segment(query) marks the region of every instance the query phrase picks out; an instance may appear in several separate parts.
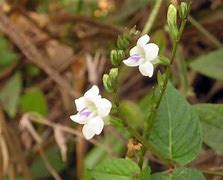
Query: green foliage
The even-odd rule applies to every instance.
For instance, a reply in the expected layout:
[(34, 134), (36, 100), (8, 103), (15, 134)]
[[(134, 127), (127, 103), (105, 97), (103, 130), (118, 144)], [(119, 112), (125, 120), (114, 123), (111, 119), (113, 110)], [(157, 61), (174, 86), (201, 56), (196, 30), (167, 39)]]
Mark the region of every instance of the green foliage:
[(154, 123), (149, 136), (149, 142), (153, 144), (153, 145), (165, 158), (170, 160), (175, 163), (186, 164), (190, 162), (197, 157), (200, 151), (201, 147), (201, 129), (199, 120), (196, 114), (191, 107), (173, 86), (169, 83), (165, 92), (154, 121)]
[(133, 127), (138, 128), (142, 128), (144, 121), (144, 114), (143, 112), (137, 104), (131, 101), (123, 101), (120, 103), (120, 107), (123, 113), (126, 117)]
[(140, 169), (136, 163), (130, 160), (124, 159), (115, 159), (113, 160), (107, 160), (97, 166), (97, 167), (90, 171), (91, 176), (98, 180), (121, 180), (134, 180), (138, 179), (140, 173)]
[(141, 172), (140, 176), (140, 180), (150, 180), (151, 178), (150, 179), (151, 169), (148, 167), (144, 168)]
[[(63, 162), (61, 157), (60, 155), (60, 151), (57, 146), (50, 148), (46, 151), (47, 160), (48, 158), (49, 162), (56, 171), (58, 172), (62, 170), (66, 167), (66, 163)], [(41, 157), (42, 156), (38, 156), (32, 164), (31, 166), (31, 170), (33, 175), (35, 179), (39, 179), (49, 177), (51, 176), (50, 172), (48, 172), (47, 168), (46, 168), (44, 163)]]
[(9, 47), (8, 42), (0, 33), (0, 71), (3, 70), (11, 65), (16, 62), (17, 62), (17, 55), (10, 50)]
[(198, 104), (193, 106), (197, 113), (201, 121), (203, 130), (203, 141), (209, 146), (215, 150), (216, 150), (217, 153), (222, 154), (223, 154), (223, 146), (222, 142), (223, 138), (223, 105), (221, 104)]
[(0, 101), (4, 109), (11, 118), (12, 118), (16, 115), (17, 109), (17, 107), (21, 91), (22, 86), (22, 82), (21, 75), (20, 73), (16, 73), (14, 76), (9, 79), (0, 91)]
[(45, 96), (41, 90), (42, 89), (35, 88), (33, 88), (29, 90), (21, 97), (20, 103), (21, 109), (24, 112), (28, 112), (32, 111), (37, 112), (45, 116), (47, 115), (48, 108), (47, 105), (46, 97)]
[(205, 178), (202, 173), (198, 170), (193, 168), (177, 168), (176, 170), (175, 168), (171, 174), (160, 173), (156, 173), (151, 176), (151, 180), (205, 180)]
[(190, 67), (202, 74), (214, 79), (223, 80), (223, 48), (219, 48), (221, 49), (216, 50), (204, 55), (202, 55), (190, 63)]

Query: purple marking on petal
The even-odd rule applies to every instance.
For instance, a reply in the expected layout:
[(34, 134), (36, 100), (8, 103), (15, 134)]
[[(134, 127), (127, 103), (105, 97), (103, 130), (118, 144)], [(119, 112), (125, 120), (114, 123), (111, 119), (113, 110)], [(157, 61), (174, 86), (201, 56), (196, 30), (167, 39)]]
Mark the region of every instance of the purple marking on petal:
[(135, 62), (137, 62), (142, 58), (137, 54), (133, 54), (135, 55), (130, 56), (128, 59)]
[(91, 113), (91, 112), (88, 108), (84, 108), (79, 112), (80, 116), (83, 116), (88, 117)]

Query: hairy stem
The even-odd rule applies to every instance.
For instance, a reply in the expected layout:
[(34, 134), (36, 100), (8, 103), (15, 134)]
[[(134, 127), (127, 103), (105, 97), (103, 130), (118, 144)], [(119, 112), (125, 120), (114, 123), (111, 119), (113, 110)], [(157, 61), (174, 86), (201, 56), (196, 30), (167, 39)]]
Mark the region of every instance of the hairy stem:
[[(156, 101), (152, 107), (145, 125), (145, 128), (143, 133), (143, 137), (144, 139), (148, 139), (149, 137), (150, 130), (153, 125), (156, 114), (157, 111), (163, 96), (167, 86), (167, 84), (170, 78), (171, 74), (171, 64), (172, 65), (175, 58), (176, 54), (180, 39), (186, 24), (187, 20), (187, 18), (183, 19), (182, 20), (179, 31), (178, 36), (174, 41), (174, 43), (172, 53), (170, 60), (170, 65), (168, 66), (167, 67), (164, 76), (165, 74), (165, 77), (163, 85), (161, 88), (161, 91), (159, 95), (156, 99)], [(142, 168), (143, 164), (143, 161), (146, 151), (145, 147), (144, 149), (143, 147), (141, 157), (139, 164)], [(191, 8), (192, 2), (192, 0), (190, 0), (188, 3), (188, 15), (189, 13)]]

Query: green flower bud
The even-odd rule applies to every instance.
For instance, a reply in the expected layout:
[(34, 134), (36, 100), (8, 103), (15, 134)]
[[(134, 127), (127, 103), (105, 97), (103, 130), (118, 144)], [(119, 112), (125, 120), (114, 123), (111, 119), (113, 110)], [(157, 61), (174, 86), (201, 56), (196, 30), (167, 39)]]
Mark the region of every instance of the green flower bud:
[(118, 55), (119, 63), (125, 58), (125, 52), (123, 50), (119, 50), (117, 51)]
[(174, 5), (172, 4), (170, 4), (168, 8), (167, 17), (167, 21), (169, 28), (170, 32), (172, 36), (175, 40), (178, 38), (178, 34), (177, 19), (177, 11)]
[(185, 2), (181, 2), (179, 12), (179, 16), (183, 19), (185, 19), (187, 16), (188, 11), (188, 7), (186, 3)]
[(170, 61), (169, 58), (168, 58), (164, 56), (158, 56), (158, 63), (161, 64), (166, 65), (170, 65)]
[(119, 36), (117, 42), (117, 47), (120, 49), (126, 49), (129, 45), (129, 41), (123, 37), (121, 36)]
[(114, 81), (115, 82), (116, 82), (118, 77), (118, 68), (112, 68), (109, 73), (109, 78), (111, 79), (112, 85)]
[(107, 92), (111, 93), (115, 92), (114, 91), (112, 87), (110, 79), (108, 74), (104, 74), (103, 77), (103, 84)]
[(117, 66), (120, 64), (118, 56), (118, 51), (116, 50), (112, 50), (110, 54), (110, 57), (112, 65)]

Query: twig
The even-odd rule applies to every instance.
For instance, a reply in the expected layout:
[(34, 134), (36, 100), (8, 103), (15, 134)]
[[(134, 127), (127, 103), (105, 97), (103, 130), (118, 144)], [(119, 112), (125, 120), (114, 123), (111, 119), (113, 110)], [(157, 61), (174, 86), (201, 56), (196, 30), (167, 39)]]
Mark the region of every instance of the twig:
[(152, 27), (157, 16), (163, 0), (158, 0), (154, 1), (156, 2), (150, 16), (149, 17), (146, 23), (146, 25), (145, 25), (143, 30), (142, 33), (143, 34), (149, 33)]
[(27, 58), (29, 60), (40, 68), (48, 74), (63, 90), (67, 92), (73, 97), (78, 97), (79, 95), (78, 93), (73, 91), (70, 86), (65, 79), (64, 79), (53, 69), (47, 64), (48, 60), (47, 58), (43, 56), (31, 42), (31, 40), (14, 24), (11, 21), (2, 11), (0, 8), (0, 29), (11, 39), (24, 54)]
[[(41, 117), (35, 113), (25, 113), (29, 115), (29, 119), (34, 122), (45, 125), (49, 126), (53, 128), (58, 127), (56, 126), (60, 126), (60, 129), (65, 132), (71, 134), (72, 134), (79, 137), (84, 138), (84, 137), (81, 132), (78, 131), (74, 129), (67, 126), (62, 125), (60, 124), (54, 123), (46, 119)], [(106, 151), (107, 153), (112, 154), (113, 154), (110, 148), (107, 147), (102, 144), (101, 144), (97, 141), (94, 139), (90, 139), (92, 140), (88, 140), (88, 141), (97, 146), (100, 147)]]
[(18, 137), (13, 130), (14, 129), (8, 128), (8, 127), (6, 123), (4, 115), (1, 106), (0, 108), (0, 125), (2, 132), (3, 133), (7, 143), (8, 148), (10, 152), (9, 152), (11, 156), (10, 158), (14, 158), (21, 166), (22, 171), (25, 178), (25, 179), (30, 180), (32, 180), (32, 176), (28, 166), (25, 159), (24, 155), (20, 146)]

